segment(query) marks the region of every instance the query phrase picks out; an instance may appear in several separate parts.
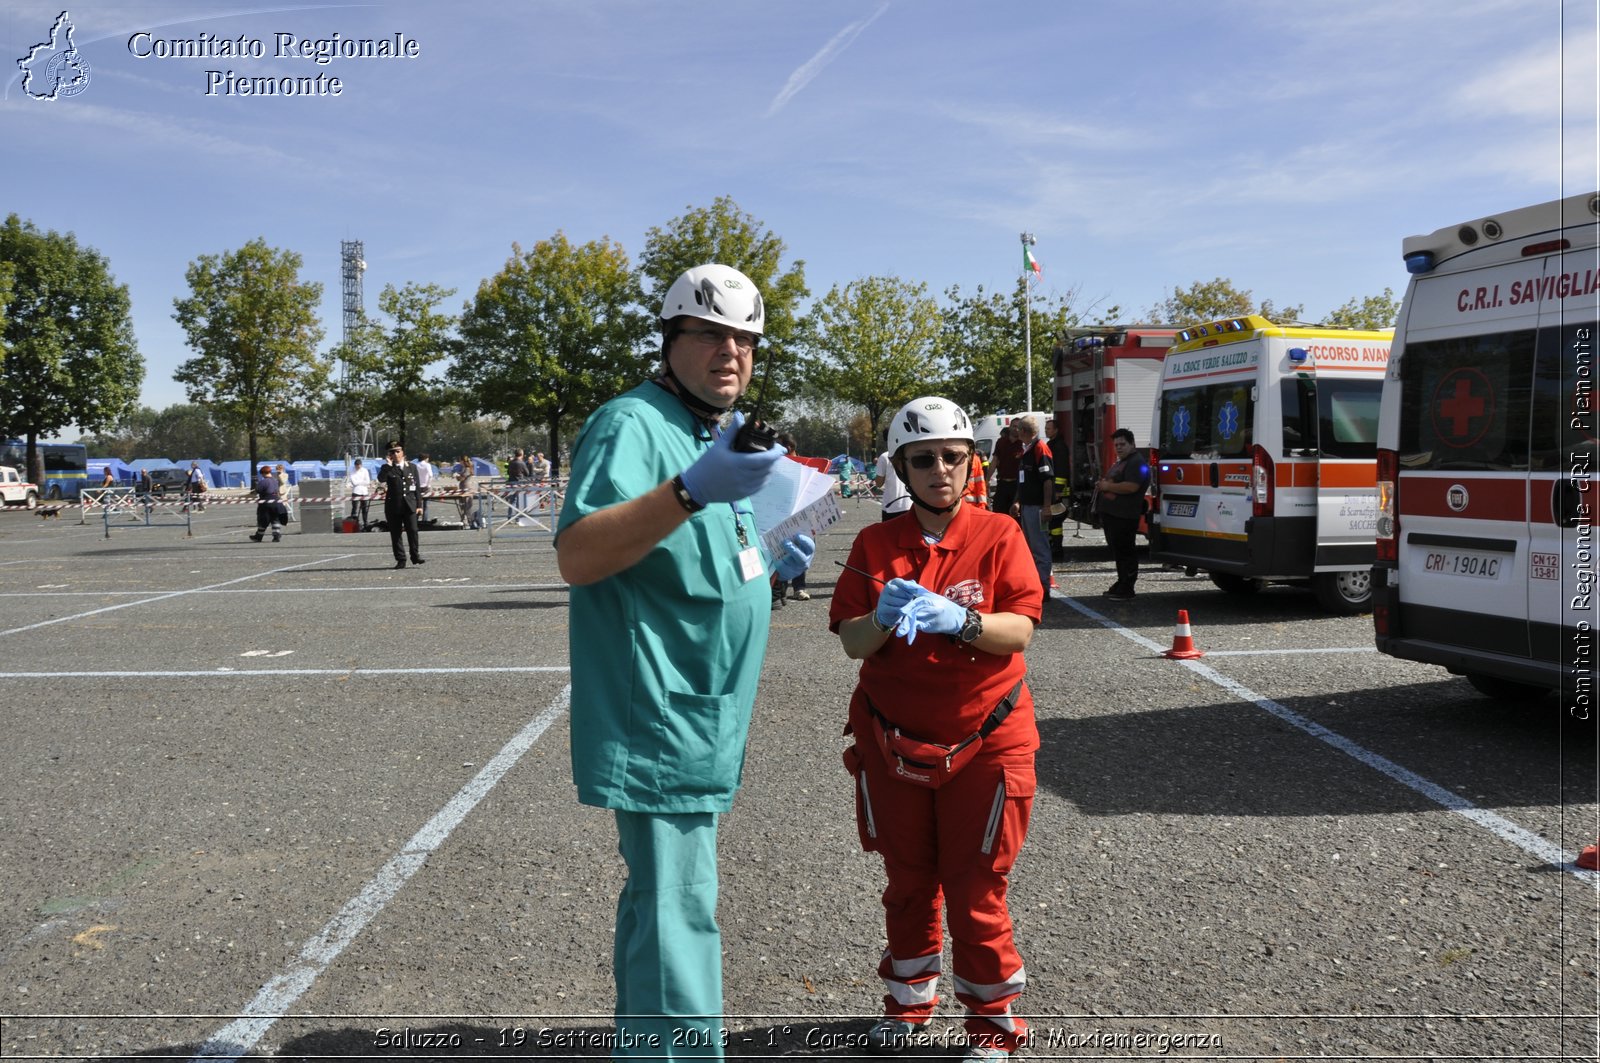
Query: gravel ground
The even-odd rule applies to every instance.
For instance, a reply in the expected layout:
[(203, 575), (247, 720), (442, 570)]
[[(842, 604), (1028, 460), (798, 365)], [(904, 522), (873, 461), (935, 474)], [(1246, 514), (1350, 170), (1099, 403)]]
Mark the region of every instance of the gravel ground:
[[(249, 543), (250, 507), (211, 506), (184, 528), (120, 529), (0, 512), (0, 697), (7, 726), (0, 768), (0, 1053), (6, 1058), (186, 1058), (262, 997), (283, 1013), (254, 1032), (250, 1052), (284, 1058), (603, 1058), (612, 1002), (609, 946), (622, 873), (608, 814), (576, 804), (567, 759), (566, 599), (547, 536), (495, 540), (470, 532), (426, 532), (427, 567), (393, 571), (386, 535), (288, 535), (280, 545)], [(1012, 880), (1011, 903), (1028, 969), (1033, 1058), (1595, 1058), (1599, 911), (1595, 881), (1538, 854), (1539, 839), (1570, 857), (1597, 837), (1596, 735), (1543, 708), (1495, 705), (1443, 671), (1371, 653), (1370, 619), (1325, 617), (1305, 590), (1278, 587), (1244, 600), (1177, 573), (1147, 570), (1135, 602), (1109, 603), (1110, 557), (1088, 529), (1056, 571), (1061, 587), (1028, 654), (1043, 741), (1032, 833)], [(735, 1056), (850, 1057), (880, 1001), (881, 865), (857, 849), (840, 730), (855, 671), (825, 627), (836, 564), (875, 509), (846, 500), (844, 520), (822, 536), (808, 601), (776, 612), (742, 792), (720, 835), (728, 1052)], [(1206, 656), (1195, 669), (1162, 657), (1182, 607)], [(959, 1006), (948, 995), (927, 1057), (959, 1057)], [(1385, 772), (1394, 764), (1464, 804), (1465, 815)]]

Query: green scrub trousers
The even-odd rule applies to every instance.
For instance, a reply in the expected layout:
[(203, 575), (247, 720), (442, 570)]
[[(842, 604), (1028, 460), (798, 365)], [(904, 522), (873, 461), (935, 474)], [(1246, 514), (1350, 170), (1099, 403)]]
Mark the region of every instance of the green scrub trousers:
[(617, 982), (617, 1040), (613, 1058), (722, 1059), (725, 1027), (722, 1016), (722, 962), (720, 932), (714, 916), (717, 899), (716, 813), (657, 814), (616, 811), (620, 850), (630, 871), (618, 900), (613, 965)]

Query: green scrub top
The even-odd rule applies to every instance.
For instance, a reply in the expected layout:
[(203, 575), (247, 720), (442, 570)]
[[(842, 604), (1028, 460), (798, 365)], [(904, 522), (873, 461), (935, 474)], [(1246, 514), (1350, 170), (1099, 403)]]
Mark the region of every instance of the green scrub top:
[[(637, 564), (611, 577), (570, 591), (571, 760), (581, 803), (634, 812), (676, 813), (728, 811), (741, 778), (747, 735), (771, 620), (769, 569), (751, 513), (736, 513), (734, 505), (713, 502), (663, 539)], [(648, 381), (598, 409), (586, 422), (576, 443), (556, 539), (587, 514), (639, 497), (685, 469), (713, 444), (676, 396)], [(745, 579), (741, 564), (740, 526), (761, 565), (755, 579)]]

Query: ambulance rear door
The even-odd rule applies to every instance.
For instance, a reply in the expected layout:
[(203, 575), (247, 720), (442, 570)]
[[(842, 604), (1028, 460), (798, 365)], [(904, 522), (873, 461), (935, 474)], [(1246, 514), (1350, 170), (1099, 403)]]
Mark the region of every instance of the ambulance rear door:
[(1317, 571), (1367, 569), (1374, 562), (1377, 509), (1376, 486), (1376, 443), (1382, 392), (1382, 375), (1387, 361), (1388, 345), (1363, 345), (1382, 358), (1365, 369), (1320, 370), (1316, 375), (1308, 414), (1315, 418), (1316, 544), (1313, 567)]
[(1545, 258), (1541, 280), (1529, 464), (1527, 588), (1530, 652), (1534, 661), (1564, 676), (1574, 676), (1583, 690), (1565, 689), (1571, 703), (1592, 704), (1595, 673), (1594, 632), (1600, 628), (1600, 594), (1596, 594), (1597, 524), (1600, 520), (1595, 482), (1597, 474), (1597, 402), (1600, 398), (1600, 355), (1596, 349), (1597, 303), (1600, 299), (1593, 225), (1565, 230), (1575, 248)]
[(1153, 433), (1159, 452), (1159, 520), (1164, 538), (1162, 557), (1178, 561), (1218, 561), (1224, 571), (1244, 571), (1250, 562), (1246, 522), (1251, 518), (1251, 452), (1256, 430), (1259, 370), (1263, 343), (1258, 337), (1220, 347), (1168, 353)]

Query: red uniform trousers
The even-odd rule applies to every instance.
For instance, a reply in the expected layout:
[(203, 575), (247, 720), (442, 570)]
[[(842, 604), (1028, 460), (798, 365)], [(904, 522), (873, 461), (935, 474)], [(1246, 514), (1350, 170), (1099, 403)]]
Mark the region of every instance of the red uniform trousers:
[(933, 790), (898, 780), (869, 733), (845, 756), (855, 778), (858, 826), (863, 848), (883, 854), (888, 883), (883, 895), (888, 946), (878, 970), (886, 986), (885, 1015), (916, 1023), (926, 1022), (936, 1009), (942, 960), (941, 900), (952, 941), (955, 994), (968, 1010), (965, 1025), (970, 1041), (1014, 1051), (1025, 1038), (1027, 1023), (1011, 1014), (1011, 1003), (1025, 988), (1024, 963), (1016, 948), (1006, 898), (1009, 873), (1025, 839), (1035, 790), (1034, 753), (979, 755), (943, 787)]

